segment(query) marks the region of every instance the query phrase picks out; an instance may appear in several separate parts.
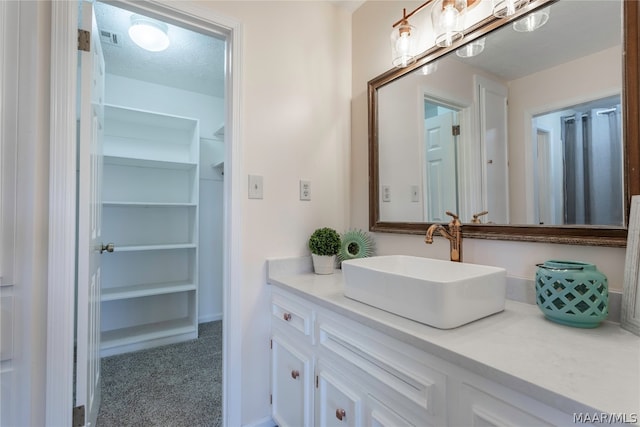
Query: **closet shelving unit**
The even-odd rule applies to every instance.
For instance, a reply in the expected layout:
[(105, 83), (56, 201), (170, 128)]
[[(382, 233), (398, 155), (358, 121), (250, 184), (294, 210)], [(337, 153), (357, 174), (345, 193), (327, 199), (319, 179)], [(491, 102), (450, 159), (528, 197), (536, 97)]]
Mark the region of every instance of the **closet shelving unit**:
[(102, 256), (101, 313), (101, 355), (106, 356), (196, 338), (198, 322), (198, 237), (199, 129), (198, 120), (109, 105), (105, 107), (105, 123), (103, 149), (102, 222), (102, 235), (106, 242), (114, 242), (114, 252)]

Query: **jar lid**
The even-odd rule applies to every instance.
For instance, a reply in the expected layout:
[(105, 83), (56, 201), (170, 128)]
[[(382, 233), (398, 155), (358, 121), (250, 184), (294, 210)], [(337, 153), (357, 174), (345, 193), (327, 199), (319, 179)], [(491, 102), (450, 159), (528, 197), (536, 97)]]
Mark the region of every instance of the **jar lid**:
[(561, 260), (548, 260), (541, 264), (537, 264), (538, 267), (540, 267), (551, 270), (590, 270), (595, 268), (595, 265), (588, 263), (581, 262), (577, 261)]

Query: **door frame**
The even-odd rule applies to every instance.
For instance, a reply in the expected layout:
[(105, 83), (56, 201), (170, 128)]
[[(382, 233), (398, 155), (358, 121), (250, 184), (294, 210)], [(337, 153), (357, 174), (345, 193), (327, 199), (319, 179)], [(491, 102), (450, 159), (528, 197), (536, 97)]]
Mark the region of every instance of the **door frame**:
[[(46, 400), (45, 419), (47, 425), (71, 425), (73, 401), (73, 363), (75, 308), (76, 206), (76, 155), (77, 1), (51, 2), (51, 62), (49, 206), (47, 326), (46, 371)], [(231, 66), (227, 76), (225, 151), (224, 214), (223, 339), (223, 425), (241, 425), (241, 334), (230, 333), (241, 330), (240, 288), (230, 283), (241, 283), (241, 190), (242, 175), (241, 124), (242, 23), (193, 3), (147, 1), (143, 3), (124, 0), (119, 3), (151, 12), (191, 26), (210, 30), (213, 25), (226, 33), (229, 48), (226, 54)]]

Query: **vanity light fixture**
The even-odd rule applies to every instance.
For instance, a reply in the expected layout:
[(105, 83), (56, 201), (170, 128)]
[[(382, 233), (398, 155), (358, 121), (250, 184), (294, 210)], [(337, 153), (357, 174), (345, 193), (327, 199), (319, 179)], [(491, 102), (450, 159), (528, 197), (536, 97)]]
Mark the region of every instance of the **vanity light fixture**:
[(464, 17), (467, 9), (473, 5), (478, 4), (481, 0), (428, 0), (409, 13), (404, 8), (402, 18), (392, 25), (393, 29), (390, 38), (392, 50), (392, 62), (395, 67), (405, 67), (415, 62), (418, 51), (416, 46), (417, 34), (417, 28), (409, 24), (409, 19), (427, 6), (433, 3), (431, 18), (436, 37), (435, 44), (441, 47), (447, 47), (463, 38), (464, 22)]
[(394, 24), (393, 29), (390, 36), (390, 40), (392, 49), (392, 64), (396, 67), (402, 68), (412, 64), (415, 60), (417, 33), (417, 29), (409, 23), (406, 13), (406, 9), (403, 9), (403, 17), (398, 23)]
[(129, 36), (133, 40), (135, 44), (148, 51), (155, 52), (159, 52), (167, 49), (170, 43), (168, 35), (168, 28), (167, 24), (139, 15), (135, 14), (131, 16), (131, 24), (128, 31)]
[(523, 18), (513, 23), (513, 29), (518, 32), (532, 32), (543, 26), (548, 21), (550, 13), (550, 6), (543, 9), (529, 14)]
[(513, 15), (520, 9), (524, 7), (528, 4), (530, 0), (492, 0), (493, 10), (493, 15), (499, 18), (508, 17)]
[(464, 20), (467, 4), (467, 0), (436, 0), (431, 10), (431, 18), (434, 31), (436, 35), (435, 44), (441, 47), (448, 47), (463, 39), (464, 35)]
[(456, 50), (456, 56), (463, 58), (468, 58), (476, 56), (480, 54), (484, 50), (486, 38), (481, 38), (481, 39), (468, 43), (464, 46)]

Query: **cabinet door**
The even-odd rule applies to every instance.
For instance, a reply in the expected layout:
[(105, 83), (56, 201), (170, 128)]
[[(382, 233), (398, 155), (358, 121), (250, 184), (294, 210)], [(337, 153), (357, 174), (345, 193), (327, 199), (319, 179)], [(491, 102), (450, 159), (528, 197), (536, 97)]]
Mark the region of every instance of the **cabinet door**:
[(318, 373), (318, 380), (316, 403), (316, 426), (320, 427), (337, 426), (335, 427), (352, 426), (361, 426), (361, 402), (359, 396), (347, 386), (347, 382), (339, 379), (344, 377), (325, 368), (319, 366)]
[(312, 368), (313, 362), (312, 357), (280, 337), (275, 335), (272, 339), (272, 417), (280, 427), (299, 427), (312, 425), (312, 409), (313, 375)]

